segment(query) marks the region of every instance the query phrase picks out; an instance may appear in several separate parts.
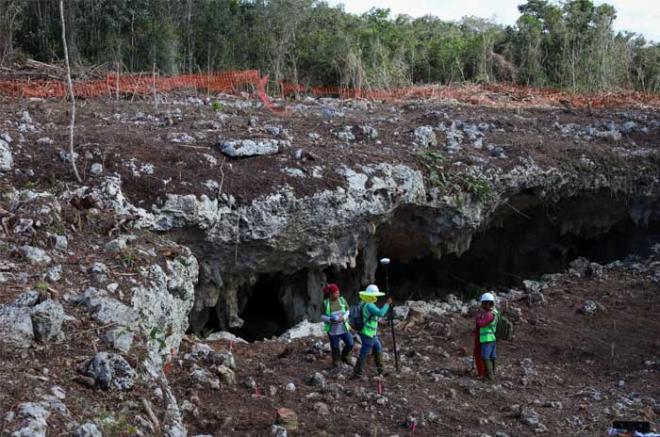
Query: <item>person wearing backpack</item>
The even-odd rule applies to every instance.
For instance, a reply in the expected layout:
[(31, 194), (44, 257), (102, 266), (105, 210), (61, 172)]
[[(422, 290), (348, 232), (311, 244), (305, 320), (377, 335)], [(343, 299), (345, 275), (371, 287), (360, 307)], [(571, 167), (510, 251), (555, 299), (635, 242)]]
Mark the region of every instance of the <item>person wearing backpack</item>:
[(378, 374), (382, 374), (384, 370), (382, 358), (382, 346), (377, 332), (378, 324), (378, 320), (386, 315), (393, 300), (389, 296), (386, 302), (380, 309), (376, 304), (377, 298), (386, 295), (378, 290), (377, 285), (371, 284), (364, 291), (360, 291), (359, 295), (361, 302), (360, 306), (362, 319), (362, 326), (359, 333), (362, 343), (359, 356), (354, 368), (353, 375), (353, 379), (357, 379), (361, 377), (363, 372), (364, 364), (369, 354), (373, 351), (374, 359)]
[[(332, 363), (332, 367), (338, 367), (341, 361), (350, 365), (349, 357), (354, 345), (354, 341), (348, 324), (349, 312), (349, 307), (344, 297), (340, 295), (340, 290), (336, 284), (328, 284), (323, 290), (325, 298), (323, 302), (324, 313), (320, 316), (324, 324), (324, 330), (328, 335), (331, 347)], [(340, 342), (343, 342), (344, 346), (340, 353)]]
[[(496, 346), (497, 341), (496, 332), (499, 316), (499, 311), (494, 307), (495, 303), (494, 295), (488, 292), (481, 295), (480, 299), (481, 305), (481, 309), (476, 317), (476, 323), (475, 340), (478, 339), (478, 349), (475, 350), (475, 357), (480, 376), (484, 376), (485, 380), (491, 381), (495, 378)], [(480, 364), (478, 360), (482, 360)]]

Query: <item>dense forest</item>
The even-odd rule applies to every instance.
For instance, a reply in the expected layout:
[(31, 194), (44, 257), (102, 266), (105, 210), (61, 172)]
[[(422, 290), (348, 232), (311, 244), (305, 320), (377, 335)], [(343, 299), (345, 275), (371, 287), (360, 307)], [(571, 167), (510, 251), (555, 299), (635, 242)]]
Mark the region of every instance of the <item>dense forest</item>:
[[(216, 70), (258, 69), (275, 80), (284, 79), (305, 84), (384, 88), (404, 86), (414, 83), (433, 83), (510, 81), (525, 85), (590, 91), (601, 90), (636, 89), (655, 93), (660, 92), (660, 44), (647, 41), (639, 34), (613, 31), (616, 10), (608, 4), (595, 5), (591, 0), (569, 0), (561, 2), (530, 0), (519, 5), (520, 17), (514, 26), (502, 26), (482, 18), (466, 17), (457, 22), (444, 21), (434, 16), (417, 18), (401, 15), (394, 17), (387, 9), (373, 9), (363, 15), (355, 15), (317, 0), (64, 0), (70, 58), (78, 66), (105, 64), (108, 69), (130, 72), (156, 69), (163, 74), (194, 73)], [(0, 0), (0, 65), (9, 65), (27, 58), (48, 62), (62, 60), (63, 52), (60, 30), (59, 2), (55, 0)]]

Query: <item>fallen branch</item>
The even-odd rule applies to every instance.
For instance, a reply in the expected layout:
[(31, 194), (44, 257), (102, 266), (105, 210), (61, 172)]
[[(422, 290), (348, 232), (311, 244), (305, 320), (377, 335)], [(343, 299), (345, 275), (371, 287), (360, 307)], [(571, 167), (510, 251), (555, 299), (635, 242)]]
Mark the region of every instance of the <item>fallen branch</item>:
[(155, 429), (158, 430), (160, 427), (160, 423), (157, 417), (153, 411), (151, 404), (147, 399), (141, 397), (141, 401), (145, 411), (147, 414)]

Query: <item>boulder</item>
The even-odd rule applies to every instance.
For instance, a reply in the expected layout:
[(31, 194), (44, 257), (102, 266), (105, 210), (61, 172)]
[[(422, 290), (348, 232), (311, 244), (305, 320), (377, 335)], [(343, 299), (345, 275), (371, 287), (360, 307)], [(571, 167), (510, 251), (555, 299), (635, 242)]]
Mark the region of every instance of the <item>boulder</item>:
[(37, 341), (44, 342), (57, 339), (63, 336), (62, 326), (65, 316), (64, 309), (60, 303), (49, 299), (39, 304), (32, 308), (31, 315), (34, 336)]
[(102, 435), (95, 423), (88, 422), (75, 429), (74, 433), (74, 437), (102, 437)]
[(93, 163), (90, 167), (89, 171), (91, 175), (95, 176), (99, 176), (100, 175), (103, 173), (103, 165), (100, 163)]
[(237, 158), (268, 155), (276, 154), (280, 151), (280, 147), (288, 145), (288, 142), (280, 140), (270, 139), (245, 139), (241, 140), (221, 140), (218, 142), (218, 146), (223, 154), (233, 158)]
[(192, 379), (203, 387), (207, 387), (216, 390), (220, 389), (220, 383), (219, 379), (213, 376), (208, 370), (193, 364), (193, 368), (190, 375)]
[(12, 437), (46, 437), (47, 427), (48, 426), (47, 421), (51, 414), (49, 410), (40, 402), (28, 402), (19, 404), (19, 411), (18, 416), (21, 420), (21, 424), (22, 428), (12, 433)]
[(415, 129), (413, 133), (413, 139), (415, 144), (421, 146), (428, 147), (437, 145), (437, 139), (434, 131), (431, 126), (420, 126)]
[(236, 379), (235, 372), (231, 369), (224, 365), (222, 365), (217, 368), (216, 372), (225, 383), (229, 385), (233, 385), (236, 383)]
[(108, 330), (104, 335), (104, 340), (111, 346), (115, 349), (125, 353), (129, 351), (133, 343), (134, 333), (130, 330), (124, 327), (119, 327)]
[(34, 338), (34, 334), (31, 316), (31, 308), (22, 306), (9, 306), (0, 307), (0, 345), (4, 347), (24, 349), (30, 347)]
[(137, 377), (137, 373), (123, 357), (117, 354), (105, 352), (99, 352), (87, 364), (85, 372), (87, 376), (92, 377), (100, 388), (105, 389), (116, 388), (120, 390), (128, 390), (132, 388)]
[(25, 258), (33, 265), (48, 265), (51, 261), (51, 257), (47, 255), (43, 249), (36, 247), (28, 245), (24, 245), (19, 248), (19, 253)]
[(0, 139), (0, 172), (6, 172), (10, 171), (13, 167), (13, 163), (14, 163), (12, 154), (11, 149), (8, 143), (2, 139)]
[(304, 320), (288, 330), (279, 337), (280, 340), (286, 341), (295, 339), (299, 338), (312, 337), (325, 337), (326, 335), (323, 329), (323, 322), (314, 323)]

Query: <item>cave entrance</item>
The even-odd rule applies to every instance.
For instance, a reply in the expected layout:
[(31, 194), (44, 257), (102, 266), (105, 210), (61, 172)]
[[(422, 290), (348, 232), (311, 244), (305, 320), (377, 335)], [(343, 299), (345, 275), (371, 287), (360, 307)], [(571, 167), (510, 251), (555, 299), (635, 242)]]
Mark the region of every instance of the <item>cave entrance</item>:
[(287, 314), (283, 306), (280, 295), (284, 280), (284, 276), (273, 274), (260, 275), (255, 284), (248, 289), (239, 291), (239, 297), (245, 297), (246, 301), (241, 303), (242, 311), (238, 314), (244, 320), (243, 327), (236, 329), (229, 330), (249, 342), (258, 341), (280, 335), (291, 326), (287, 323)]
[[(452, 292), (466, 299), (475, 297), (487, 288), (503, 289), (520, 286), (525, 279), (538, 279), (544, 274), (564, 272), (572, 260), (581, 257), (603, 264), (624, 258), (629, 255), (648, 256), (652, 245), (660, 242), (660, 205), (644, 204), (640, 207), (649, 213), (643, 221), (633, 221), (635, 208), (639, 207), (629, 200), (616, 200), (607, 192), (599, 195), (569, 198), (550, 204), (533, 203), (526, 199), (518, 199), (518, 206), (507, 206), (495, 212), (489, 226), (473, 236), (468, 248), (462, 255), (448, 254), (438, 259), (428, 246), (428, 235), (418, 234), (431, 219), (420, 215), (419, 211), (403, 216), (408, 220), (386, 226), (379, 235), (379, 256), (392, 258), (389, 268), (390, 287), (396, 300), (441, 298)], [(376, 277), (379, 284), (385, 284), (385, 267), (379, 266)]]

